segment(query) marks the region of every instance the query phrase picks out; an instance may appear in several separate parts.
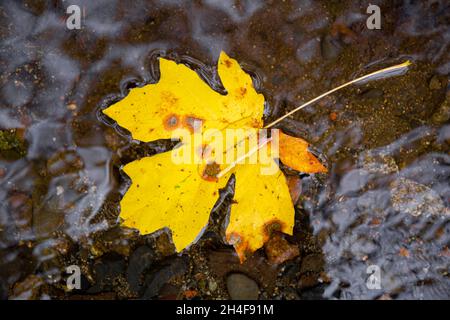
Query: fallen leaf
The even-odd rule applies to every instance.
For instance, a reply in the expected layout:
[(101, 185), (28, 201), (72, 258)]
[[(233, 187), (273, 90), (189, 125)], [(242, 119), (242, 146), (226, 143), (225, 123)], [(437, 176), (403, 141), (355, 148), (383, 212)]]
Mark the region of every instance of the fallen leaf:
[(399, 255), (403, 257), (409, 258), (410, 255), (409, 250), (405, 249), (407, 248), (401, 247), (399, 251)]
[(270, 175), (261, 175), (259, 165), (244, 165), (238, 167), (235, 173), (236, 181), (234, 200), (232, 204), (229, 222), (226, 232), (226, 238), (229, 244), (233, 244), (238, 254), (241, 261), (245, 260), (246, 256), (260, 248), (270, 237), (273, 231), (280, 231), (292, 236), (294, 217), (295, 214), (284, 174), (278, 168), (277, 173)]
[(336, 121), (338, 116), (337, 117), (337, 113), (335, 112), (331, 112), (329, 115), (329, 117), (331, 121)]
[(280, 131), (279, 134), (279, 153), (281, 162), (291, 168), (301, 172), (308, 173), (312, 173), (327, 172), (327, 170), (320, 162), (317, 158), (308, 151), (309, 144), (304, 140), (300, 138), (294, 137), (287, 135)]
[(377, 217), (374, 217), (374, 219), (373, 217), (369, 223), (370, 226), (377, 226), (381, 224), (382, 222), (383, 221), (379, 218)]
[(126, 97), (103, 111), (107, 115), (115, 120), (118, 124), (131, 132), (133, 138), (144, 142), (172, 138), (174, 129), (202, 130), (204, 132), (208, 129), (217, 129), (251, 127), (258, 128), (262, 127), (262, 119), (264, 108), (264, 96), (256, 92), (253, 86), (251, 77), (242, 70), (236, 60), (230, 58), (222, 52), (219, 59), (218, 68), (218, 73), (227, 94), (223, 95), (213, 90), (200, 78), (198, 74), (186, 66), (160, 57), (160, 78), (158, 83), (132, 89)]
[(188, 290), (184, 291), (183, 295), (188, 299), (192, 299), (198, 295), (198, 292), (195, 290)]
[[(136, 228), (144, 235), (168, 227), (171, 231), (173, 241), (178, 252), (187, 247), (199, 237), (208, 222), (210, 212), (218, 198), (219, 189), (225, 187), (232, 173), (236, 178), (235, 193), (226, 231), (226, 241), (234, 246), (242, 263), (249, 254), (262, 247), (274, 230), (292, 235), (294, 220), (294, 209), (284, 174), (280, 171), (274, 158), (269, 158), (269, 164), (276, 169), (270, 174), (261, 174), (264, 165), (258, 162), (254, 164), (237, 162), (235, 158), (227, 159), (224, 163), (206, 162), (205, 157), (211, 144), (202, 145), (200, 151), (191, 145), (191, 138), (210, 130), (220, 133), (228, 129), (259, 129), (263, 127), (264, 96), (257, 93), (253, 86), (251, 77), (242, 70), (236, 60), (230, 58), (222, 51), (218, 64), (218, 73), (227, 94), (223, 95), (211, 89), (195, 72), (184, 65), (160, 57), (160, 79), (158, 83), (132, 89), (126, 97), (103, 111), (121, 126), (129, 130), (133, 138), (146, 142), (161, 139), (178, 138), (183, 141), (181, 146), (171, 151), (140, 159), (125, 165), (123, 169), (133, 182), (121, 202), (121, 217), (125, 226)], [(307, 151), (308, 144), (304, 140), (287, 136), (280, 131), (280, 161), (296, 170), (309, 173), (327, 171), (317, 159)], [(182, 155), (184, 151), (195, 157), (200, 153), (201, 163), (175, 163), (173, 158)], [(190, 136), (182, 135), (177, 129), (184, 129)], [(256, 135), (248, 135), (242, 141), (249, 141)], [(237, 142), (232, 149), (240, 147)]]

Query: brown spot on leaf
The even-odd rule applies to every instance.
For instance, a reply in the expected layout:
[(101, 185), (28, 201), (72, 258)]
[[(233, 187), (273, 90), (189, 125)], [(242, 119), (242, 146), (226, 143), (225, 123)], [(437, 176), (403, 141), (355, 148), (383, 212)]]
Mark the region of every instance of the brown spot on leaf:
[(192, 115), (186, 115), (183, 117), (182, 124), (183, 122), (183, 127), (187, 128), (191, 133), (193, 133), (201, 128), (203, 119), (196, 117)]
[(230, 68), (232, 66), (232, 62), (228, 59), (226, 59), (225, 58), (224, 63), (227, 68)]
[(238, 233), (234, 232), (227, 234), (227, 242), (234, 245), (235, 244), (239, 245), (242, 241), (242, 239), (241, 237)]
[(171, 92), (167, 91), (163, 91), (162, 93), (161, 91), (161, 97), (163, 101), (164, 104), (170, 107), (172, 107), (177, 103), (179, 99)]
[(170, 130), (174, 130), (180, 126), (180, 123), (179, 116), (175, 114), (170, 114), (163, 121), (165, 129)]
[(228, 243), (234, 246), (235, 249), (238, 254), (241, 263), (243, 263), (246, 259), (248, 257), (252, 255), (252, 253), (249, 247), (248, 241), (245, 240), (240, 234), (236, 232), (231, 232), (233, 233), (227, 234), (226, 238)]
[(218, 180), (217, 176), (221, 171), (220, 165), (215, 162), (212, 163), (208, 164), (207, 164), (202, 174), (202, 178), (207, 181), (216, 181)]
[(244, 87), (240, 87), (236, 89), (235, 94), (235, 95), (237, 99), (242, 99), (244, 98), (247, 91), (248, 90)]

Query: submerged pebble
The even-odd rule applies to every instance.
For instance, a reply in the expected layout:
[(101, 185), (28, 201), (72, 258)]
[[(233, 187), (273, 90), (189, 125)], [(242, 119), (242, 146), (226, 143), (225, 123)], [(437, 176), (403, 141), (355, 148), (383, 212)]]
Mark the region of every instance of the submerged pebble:
[(280, 264), (284, 262), (295, 258), (300, 254), (299, 249), (296, 245), (290, 244), (283, 236), (279, 234), (274, 234), (271, 238), (265, 245), (265, 251), (268, 258), (269, 262), (276, 264)]
[(419, 216), (423, 214), (428, 215), (443, 215), (450, 216), (450, 211), (444, 204), (437, 192), (426, 186), (409, 179), (400, 178), (391, 183), (391, 199), (394, 209), (400, 211), (407, 213), (413, 216)]
[(259, 295), (259, 289), (258, 285), (254, 280), (243, 274), (239, 273), (233, 273), (228, 276), (226, 281), (227, 287), (228, 292), (232, 300), (257, 300)]

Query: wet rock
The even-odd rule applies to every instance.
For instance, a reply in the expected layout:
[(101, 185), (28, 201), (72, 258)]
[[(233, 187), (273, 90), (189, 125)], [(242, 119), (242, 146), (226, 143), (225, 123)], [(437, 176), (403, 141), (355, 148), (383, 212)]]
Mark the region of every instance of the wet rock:
[(203, 292), (207, 291), (207, 282), (205, 278), (203, 277), (197, 280), (199, 281), (197, 282), (199, 289)]
[(30, 230), (32, 223), (32, 201), (31, 197), (23, 193), (13, 193), (8, 199), (11, 216), (16, 226), (22, 234)]
[(23, 280), (15, 284), (10, 295), (9, 299), (14, 300), (34, 300), (39, 299), (42, 285), (45, 283), (42, 278), (36, 275), (30, 275)]
[(419, 216), (423, 214), (428, 215), (450, 215), (450, 211), (444, 204), (438, 193), (432, 189), (424, 185), (409, 179), (403, 178), (399, 178), (391, 183), (391, 201), (394, 209), (403, 212), (407, 213), (413, 216)]
[(69, 127), (66, 124), (56, 123), (47, 119), (45, 121), (34, 123), (28, 128), (26, 137), (29, 142), (27, 157), (31, 159), (48, 158), (48, 154), (52, 154), (64, 149), (67, 146), (71, 144), (71, 136)]
[(300, 268), (300, 264), (298, 261), (292, 260), (284, 264), (281, 275), (282, 275), (282, 277), (288, 281), (294, 280), (297, 276), (299, 272)]
[(7, 159), (17, 159), (25, 156), (26, 154), (27, 146), (24, 140), (20, 136), (17, 130), (11, 129), (13, 130), (0, 130), (0, 157)]
[(232, 300), (257, 300), (259, 296), (259, 288), (257, 283), (252, 279), (243, 274), (239, 273), (231, 273), (227, 278), (226, 283), (228, 292)]
[(64, 224), (65, 218), (65, 212), (60, 208), (56, 198), (50, 198), (48, 202), (44, 206), (36, 208), (33, 212), (33, 229), (37, 237), (43, 238), (48, 236), (52, 233), (56, 231)]
[(170, 284), (167, 284), (167, 283), (160, 289), (158, 297), (161, 300), (174, 300), (178, 299), (180, 292), (180, 288), (181, 287)]
[(432, 90), (438, 90), (442, 88), (442, 84), (441, 81), (437, 75), (435, 75), (430, 79), (429, 84), (429, 89)]
[(362, 168), (372, 174), (377, 174), (386, 175), (394, 173), (398, 173), (399, 169), (394, 158), (391, 156), (383, 154), (373, 154), (369, 151), (370, 152), (365, 152), (362, 156)]
[(210, 279), (208, 283), (208, 287), (211, 292), (215, 292), (217, 290), (218, 286), (217, 282), (213, 279)]
[(70, 103), (65, 107), (69, 110), (72, 111), (76, 111), (78, 107), (77, 106), (75, 103)]
[(119, 227), (115, 227), (107, 231), (97, 238), (94, 243), (90, 249), (92, 254), (97, 257), (98, 257), (107, 252), (115, 252), (121, 255), (126, 256), (130, 255), (131, 247), (131, 242), (138, 236), (137, 232), (133, 229)]
[(338, 192), (339, 195), (348, 195), (359, 191), (363, 189), (369, 180), (369, 176), (367, 171), (363, 169), (355, 169), (345, 174), (341, 180)]
[(184, 257), (175, 257), (163, 262), (161, 267), (157, 271), (150, 274), (145, 277), (145, 281), (146, 287), (144, 294), (141, 298), (148, 299), (152, 298), (158, 295), (162, 287), (168, 282), (175, 277), (184, 275), (186, 273), (188, 266), (187, 259)]
[(335, 38), (339, 37), (345, 44), (349, 44), (353, 43), (358, 40), (358, 38), (354, 31), (350, 29), (347, 25), (341, 22), (335, 21), (332, 26), (330, 32), (331, 36), (335, 37)]
[(52, 249), (59, 255), (65, 255), (69, 252), (71, 245), (71, 243), (68, 239), (64, 238), (54, 238), (52, 242)]
[(47, 160), (47, 173), (53, 176), (56, 176), (73, 172), (77, 172), (81, 170), (84, 166), (83, 160), (81, 158), (75, 151), (63, 151), (57, 153)]
[(135, 292), (135, 293), (139, 293), (142, 287), (141, 280), (142, 282), (143, 277), (142, 275), (143, 271), (150, 267), (153, 263), (155, 259), (155, 255), (153, 251), (150, 247), (146, 246), (141, 246), (134, 251), (131, 256), (127, 270), (127, 280), (131, 290)]
[(386, 293), (377, 298), (377, 300), (392, 300), (392, 297), (388, 294)]
[(265, 251), (270, 263), (279, 264), (292, 259), (299, 255), (299, 249), (296, 245), (290, 244), (281, 234), (275, 233), (271, 238), (265, 245)]
[(448, 122), (450, 119), (450, 91), (447, 93), (445, 101), (441, 104), (436, 112), (432, 115), (431, 119), (434, 124), (439, 125)]
[(300, 177), (296, 175), (288, 175), (287, 174), (286, 179), (291, 197), (293, 203), (295, 204), (298, 200), (301, 193), (302, 187), (302, 183)]
[(325, 286), (322, 284), (314, 287), (309, 290), (303, 290), (300, 294), (300, 299), (303, 300), (320, 300), (324, 299), (323, 295)]
[[(299, 61), (303, 63), (308, 63), (312, 61), (313, 61), (313, 59), (317, 57), (320, 51), (320, 42), (318, 38), (314, 38), (302, 44), (297, 48), (296, 53), (296, 55)], [(283, 79), (283, 76), (279, 78)]]
[(324, 265), (324, 260), (322, 255), (318, 254), (311, 254), (305, 257), (304, 257), (301, 264), (300, 273), (304, 273), (311, 272), (319, 273), (323, 271)]
[(36, 270), (36, 262), (33, 257), (32, 250), (29, 246), (21, 245), (22, 246), (13, 247), (8, 250), (0, 250), (0, 263), (1, 261), (0, 270), (0, 296), (5, 298), (8, 291), (15, 283), (19, 283), (31, 274), (34, 274)]
[(94, 268), (93, 266), (95, 277), (95, 283), (92, 287), (87, 290), (87, 293), (98, 293), (102, 291), (111, 291), (113, 288), (113, 281), (124, 273), (126, 268), (125, 262), (121, 256), (117, 254), (108, 254), (103, 257), (95, 263)]
[(277, 273), (278, 266), (275, 264), (269, 264), (264, 254), (260, 251), (256, 252), (243, 263), (240, 262), (234, 250), (232, 249), (224, 249), (220, 250), (213, 250), (208, 255), (208, 264), (211, 271), (215, 276), (216, 279), (225, 279), (229, 274), (236, 273), (248, 274), (259, 283), (264, 284), (264, 290), (271, 294), (274, 290), (277, 277)]
[(361, 93), (361, 98), (366, 99), (374, 100), (377, 99), (381, 99), (384, 97), (384, 93), (383, 90), (376, 88), (371, 88), (373, 89), (369, 89)]
[(166, 257), (171, 255), (175, 253), (176, 251), (175, 247), (173, 243), (170, 238), (169, 234), (165, 232), (163, 232), (156, 238), (155, 247), (157, 254), (162, 257)]
[(338, 42), (340, 41), (336, 39), (329, 35), (327, 35), (322, 39), (321, 44), (321, 53), (323, 58), (327, 60), (337, 58), (342, 51), (342, 45)]
[(105, 131), (105, 136), (104, 136), (106, 144), (111, 150), (118, 150), (123, 147), (128, 143), (127, 139), (124, 139), (122, 136), (118, 135), (116, 131), (111, 128), (107, 128)]
[(298, 283), (298, 288), (301, 290), (312, 288), (319, 284), (318, 277), (319, 276), (315, 273), (306, 274), (302, 275), (301, 275), (300, 279)]

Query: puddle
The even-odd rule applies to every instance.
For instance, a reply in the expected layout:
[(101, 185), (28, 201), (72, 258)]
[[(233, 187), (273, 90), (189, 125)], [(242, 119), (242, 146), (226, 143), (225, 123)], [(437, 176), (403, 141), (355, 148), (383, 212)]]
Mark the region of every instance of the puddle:
[[(268, 3), (253, 1), (222, 2), (146, 1), (75, 1), (84, 11), (80, 31), (65, 28), (66, 4), (61, 1), (3, 1), (0, 7), (1, 60), (0, 150), (0, 298), (70, 299), (191, 298), (228, 298), (230, 293), (262, 298), (301, 299), (448, 299), (450, 256), (449, 191), (450, 95), (448, 88), (449, 7), (446, 1), (425, 1), (398, 5), (382, 0), (382, 30), (367, 30), (365, 2), (292, 1)], [(410, 59), (413, 64), (407, 74), (347, 88), (306, 108), (277, 125), (288, 133), (308, 140), (330, 169), (328, 175), (302, 176), (302, 193), (296, 207), (295, 234), (286, 240), (298, 247), (301, 255), (279, 266), (269, 264), (262, 248), (242, 266), (223, 240), (223, 222), (230, 200), (231, 186), (222, 193), (220, 203), (214, 208), (208, 228), (196, 245), (178, 257), (165, 232), (145, 237), (118, 226), (119, 202), (130, 183), (119, 168), (127, 162), (171, 148), (167, 142), (138, 143), (98, 111), (123, 96), (131, 88), (158, 80), (158, 55), (186, 63), (197, 71), (215, 89), (221, 91), (214, 67), (222, 49), (235, 59), (253, 76), (256, 88), (266, 96), (266, 124), (290, 110), (332, 88), (358, 76)], [(66, 266), (78, 265), (83, 273), (80, 289), (65, 293)], [(380, 288), (367, 288), (370, 265), (379, 269)], [(254, 292), (238, 292), (243, 283), (251, 283)]]

